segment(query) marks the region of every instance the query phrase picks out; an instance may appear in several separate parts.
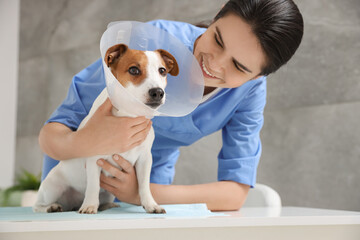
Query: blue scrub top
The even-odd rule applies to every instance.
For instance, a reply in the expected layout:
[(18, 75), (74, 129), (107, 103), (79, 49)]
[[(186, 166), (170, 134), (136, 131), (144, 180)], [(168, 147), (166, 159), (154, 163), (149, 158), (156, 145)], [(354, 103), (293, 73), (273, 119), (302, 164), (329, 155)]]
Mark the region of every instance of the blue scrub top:
[[(208, 135), (222, 129), (223, 145), (218, 156), (218, 180), (234, 181), (251, 186), (255, 186), (257, 168), (261, 153), (260, 131), (263, 125), (263, 112), (266, 101), (266, 77), (250, 81), (237, 88), (229, 89), (223, 89), (214, 96), (197, 107), (192, 113), (182, 117), (156, 117), (152, 120), (155, 133), (155, 138), (152, 149), (153, 161), (151, 176), (151, 182), (161, 184), (172, 184), (175, 172), (175, 165), (179, 155), (179, 147), (187, 146)], [(64, 124), (75, 131), (89, 112), (93, 102), (105, 87), (105, 79), (101, 59), (100, 59), (74, 76), (67, 97), (55, 111), (47, 122), (58, 122)], [(187, 23), (162, 20), (157, 20), (148, 23), (167, 31), (179, 39), (193, 52), (194, 41), (207, 29), (196, 27)], [(43, 169), (43, 179), (47, 176), (48, 172), (59, 162), (45, 155)], [(190, 159), (195, 162), (198, 159)]]

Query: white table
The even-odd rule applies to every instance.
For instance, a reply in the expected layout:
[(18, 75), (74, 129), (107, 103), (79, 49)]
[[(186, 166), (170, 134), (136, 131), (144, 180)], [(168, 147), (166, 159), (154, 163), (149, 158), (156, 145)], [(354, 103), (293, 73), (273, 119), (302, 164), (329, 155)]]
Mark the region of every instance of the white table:
[(0, 239), (14, 239), (18, 240), (25, 239), (45, 239), (49, 240), (66, 239), (70, 240), (75, 239), (99, 240), (110, 239), (170, 239), (215, 239), (219, 240), (240, 239), (289, 239), (294, 240), (298, 239), (305, 240), (311, 239), (342, 240), (349, 239), (360, 240), (360, 212), (341, 211), (292, 207), (283, 207), (281, 208), (244, 208), (240, 211), (226, 212), (227, 216), (221, 216), (193, 219), (189, 218), (171, 219), (137, 219), (62, 221), (32, 222), (0, 222)]

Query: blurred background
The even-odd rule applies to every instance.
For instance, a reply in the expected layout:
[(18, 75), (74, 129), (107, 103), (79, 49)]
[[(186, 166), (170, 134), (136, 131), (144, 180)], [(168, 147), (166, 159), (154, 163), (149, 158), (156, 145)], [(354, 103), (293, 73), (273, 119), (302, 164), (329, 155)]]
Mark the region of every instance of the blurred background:
[[(281, 195), (283, 206), (299, 206), (360, 211), (360, 159), (360, 66), (360, 0), (296, 0), (305, 20), (305, 32), (302, 44), (292, 60), (280, 70), (268, 78), (268, 94), (265, 112), (265, 122), (262, 132), (263, 153), (258, 170), (258, 182), (269, 185)], [(177, 20), (195, 24), (205, 20), (211, 20), (226, 1), (221, 0), (29, 0), (0, 0), (0, 13), (4, 13), (0, 19), (0, 28), (11, 35), (1, 33), (1, 72), (12, 72), (12, 78), (7, 76), (1, 78), (1, 134), (1, 151), (10, 153), (1, 159), (1, 187), (8, 187), (13, 181), (15, 173), (25, 169), (34, 174), (40, 173), (42, 166), (42, 154), (38, 145), (37, 136), (43, 124), (65, 97), (73, 75), (99, 58), (99, 40), (109, 22), (119, 20), (149, 21), (155, 19)], [(217, 181), (217, 157), (222, 141), (220, 132), (211, 135), (189, 147), (183, 148), (176, 169), (175, 184), (192, 184)], [(12, 36), (9, 46), (4, 39)]]

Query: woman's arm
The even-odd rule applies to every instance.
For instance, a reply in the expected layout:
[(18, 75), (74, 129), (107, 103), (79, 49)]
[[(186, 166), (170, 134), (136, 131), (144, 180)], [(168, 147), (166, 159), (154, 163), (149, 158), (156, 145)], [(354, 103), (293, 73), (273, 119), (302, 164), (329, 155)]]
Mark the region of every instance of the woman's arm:
[[(247, 185), (240, 184), (232, 181), (220, 181), (211, 183), (195, 185), (170, 185), (150, 184), (152, 194), (158, 204), (179, 204), (202, 203), (206, 203), (208, 208), (213, 211), (239, 210), (244, 203), (250, 187)], [(116, 163), (120, 166), (122, 170), (113, 166), (109, 162), (102, 160), (98, 160), (98, 165), (111, 174), (115, 177), (107, 177), (104, 175), (101, 176), (101, 187), (115, 195), (120, 201), (140, 205), (136, 175), (134, 167), (127, 161), (119, 156), (115, 155), (112, 157)]]
[(117, 117), (113, 116), (111, 111), (112, 107), (110, 100), (108, 98), (98, 109), (81, 130), (73, 131), (64, 124), (53, 122), (46, 124), (41, 130), (39, 136), (39, 143), (41, 148), (44, 153), (53, 158), (59, 160), (64, 160), (73, 158), (94, 156), (99, 155), (111, 154), (115, 152), (124, 152), (138, 145), (144, 141), (151, 127), (151, 121), (143, 117), (132, 118), (126, 117)]
[(206, 203), (209, 210), (214, 211), (227, 211), (240, 209), (244, 203), (248, 193), (250, 186), (230, 181), (220, 181), (218, 182), (194, 185), (167, 185), (151, 184), (151, 190), (156, 201), (160, 204), (177, 204)]

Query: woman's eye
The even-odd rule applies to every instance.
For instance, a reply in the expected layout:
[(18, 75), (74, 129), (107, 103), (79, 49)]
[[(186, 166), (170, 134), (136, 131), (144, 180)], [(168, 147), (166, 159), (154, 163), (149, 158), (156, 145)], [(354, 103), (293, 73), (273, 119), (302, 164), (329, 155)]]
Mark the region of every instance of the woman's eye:
[(241, 69), (235, 61), (233, 61), (234, 67), (239, 71), (242, 73), (245, 73), (244, 70)]
[(128, 71), (130, 74), (136, 76), (136, 75), (140, 75), (141, 72), (139, 68), (134, 66), (132, 67), (130, 67)]
[(219, 40), (218, 39), (217, 35), (215, 33), (214, 37), (217, 44), (222, 48), (223, 48), (223, 47)]
[(167, 75), (166, 74), (166, 69), (162, 67), (160, 68), (159, 69), (159, 73), (163, 76)]

